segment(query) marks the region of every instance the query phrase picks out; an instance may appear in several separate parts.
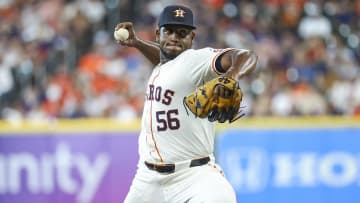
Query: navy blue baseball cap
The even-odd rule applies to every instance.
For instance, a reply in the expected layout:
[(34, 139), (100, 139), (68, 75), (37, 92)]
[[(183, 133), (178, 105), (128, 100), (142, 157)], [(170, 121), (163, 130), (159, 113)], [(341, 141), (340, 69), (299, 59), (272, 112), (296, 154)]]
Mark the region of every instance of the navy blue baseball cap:
[(159, 17), (158, 24), (159, 28), (165, 25), (182, 25), (190, 27), (193, 29), (197, 29), (196, 28), (194, 24), (193, 13), (191, 9), (187, 7), (180, 5), (171, 5), (164, 8)]

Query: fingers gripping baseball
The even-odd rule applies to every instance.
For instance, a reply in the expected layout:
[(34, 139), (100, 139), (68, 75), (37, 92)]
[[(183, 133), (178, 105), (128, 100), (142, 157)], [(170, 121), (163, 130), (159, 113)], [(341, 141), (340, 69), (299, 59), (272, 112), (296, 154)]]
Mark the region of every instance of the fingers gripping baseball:
[(208, 118), (208, 120), (212, 122), (217, 121), (221, 123), (228, 121), (232, 122), (243, 116), (239, 110), (243, 95), (241, 90), (237, 81), (229, 77), (221, 76), (210, 81), (201, 86), (191, 94), (184, 98), (184, 103), (185, 107), (189, 109), (196, 116), (202, 118)]
[(114, 30), (114, 37), (117, 42), (118, 43), (124, 46), (134, 47), (132, 46), (134, 46), (137, 39), (135, 33), (133, 25), (131, 22), (118, 23)]
[(123, 28), (119, 28), (118, 30), (115, 30), (114, 34), (114, 38), (117, 40), (122, 41), (127, 40), (129, 36), (129, 33), (127, 29)]

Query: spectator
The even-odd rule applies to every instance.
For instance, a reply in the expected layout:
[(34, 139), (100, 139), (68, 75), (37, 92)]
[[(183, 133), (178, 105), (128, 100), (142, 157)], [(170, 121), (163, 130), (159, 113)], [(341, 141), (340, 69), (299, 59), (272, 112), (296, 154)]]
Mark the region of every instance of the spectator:
[[(116, 45), (112, 38), (112, 34), (115, 24), (128, 18), (140, 25), (138, 34), (144, 39), (153, 40), (155, 35), (151, 31), (156, 22), (156, 17), (163, 7), (175, 1), (154, 0), (122, 1), (80, 0), (71, 1), (59, 0), (30, 0), (26, 1), (0, 1), (0, 118), (12, 120), (27, 118), (37, 120), (53, 118), (109, 117), (121, 120), (140, 118), (144, 96), (143, 88), (150, 72), (150, 62), (133, 50)], [(227, 46), (254, 49), (259, 55), (258, 74), (241, 82), (245, 95), (244, 103), (247, 107), (247, 114), (253, 116), (328, 115), (360, 115), (360, 65), (359, 34), (357, 26), (360, 8), (360, 1), (317, 1), (303, 0), (285, 1), (281, 0), (247, 1), (201, 0), (203, 1), (181, 1), (201, 14), (196, 20), (199, 25), (194, 45), (198, 47), (206, 45), (222, 48)], [(139, 9), (144, 12), (132, 12)]]

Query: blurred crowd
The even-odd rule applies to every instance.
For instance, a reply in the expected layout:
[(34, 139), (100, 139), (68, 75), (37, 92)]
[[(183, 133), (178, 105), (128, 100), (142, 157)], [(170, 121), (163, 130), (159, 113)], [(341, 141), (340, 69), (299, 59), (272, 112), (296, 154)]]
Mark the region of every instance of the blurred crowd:
[(142, 39), (153, 40), (158, 15), (164, 6), (175, 3), (184, 4), (193, 9), (197, 26), (194, 48), (210, 47), (219, 48), (234, 47), (254, 50), (259, 55), (259, 63), (255, 73), (239, 82), (245, 94), (243, 105), (249, 116), (343, 115), (360, 115), (360, 0), (311, 0), (265, 0), (261, 1), (229, 0), (201, 0), (195, 1), (147, 0), (0, 0), (0, 119), (38, 119), (61, 118), (103, 117), (125, 120), (130, 120), (141, 116), (147, 80), (152, 68), (151, 63), (133, 48), (123, 47), (117, 44), (113, 38), (114, 27), (120, 21), (133, 21), (137, 33)]

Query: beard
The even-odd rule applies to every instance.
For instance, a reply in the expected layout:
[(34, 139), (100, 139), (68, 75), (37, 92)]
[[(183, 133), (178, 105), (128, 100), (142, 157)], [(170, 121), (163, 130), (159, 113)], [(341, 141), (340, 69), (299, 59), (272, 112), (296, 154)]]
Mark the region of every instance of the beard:
[(165, 51), (161, 49), (161, 51), (160, 49), (161, 53), (164, 57), (165, 58), (171, 60), (177, 57), (180, 53), (168, 53)]

